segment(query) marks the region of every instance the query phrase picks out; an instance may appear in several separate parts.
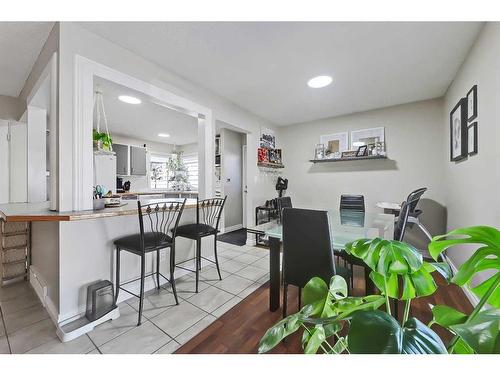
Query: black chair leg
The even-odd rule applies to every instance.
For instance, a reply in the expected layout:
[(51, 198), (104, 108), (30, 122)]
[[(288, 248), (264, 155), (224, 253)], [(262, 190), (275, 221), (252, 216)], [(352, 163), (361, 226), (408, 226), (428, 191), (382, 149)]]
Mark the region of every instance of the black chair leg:
[(288, 284), (284, 283), (283, 292), (283, 309), (282, 307), (283, 314), (283, 318), (286, 318), (287, 314), (287, 298), (288, 288)]
[(143, 306), (144, 296), (144, 292), (145, 272), (145, 254), (144, 254), (142, 255), (141, 256), (141, 280), (140, 289), (139, 300), (140, 298), (139, 307), (139, 311), (138, 324), (136, 325), (140, 326), (141, 325)]
[(299, 286), (298, 291), (298, 311), (302, 310), (301, 309), (301, 292), (302, 290)]
[(175, 248), (173, 245), (170, 250), (170, 281), (172, 288), (172, 289), (176, 303), (176, 305), (179, 305), (178, 297), (177, 295), (175, 283), (175, 278), (174, 274), (175, 268)]
[(219, 266), (217, 251), (217, 235), (215, 235), (214, 238), (214, 250), (215, 262), (217, 270), (219, 277), (220, 280), (222, 280), (221, 274)]
[(116, 265), (115, 290), (115, 299), (114, 303), (116, 304), (117, 303), (120, 287), (120, 249), (118, 246), (116, 249)]
[(157, 290), (160, 290), (160, 250), (157, 250), (156, 270), (157, 284)]
[(196, 271), (196, 288), (195, 292), (198, 293), (199, 276), (200, 266), (200, 244), (201, 240), (197, 238), (196, 243), (196, 255), (195, 253), (196, 263), (195, 267)]

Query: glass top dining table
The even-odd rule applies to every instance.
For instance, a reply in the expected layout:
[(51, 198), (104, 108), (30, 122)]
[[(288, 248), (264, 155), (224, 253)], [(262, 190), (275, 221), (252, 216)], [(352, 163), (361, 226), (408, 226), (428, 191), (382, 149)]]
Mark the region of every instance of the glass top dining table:
[[(333, 210), (326, 210), (329, 216), (330, 228), (332, 243), (332, 248), (337, 251), (344, 250), (347, 243), (363, 238), (374, 238), (378, 237), (388, 239), (393, 239), (394, 227), (394, 215), (374, 212), (360, 212)], [(269, 238), (270, 258), (270, 310), (274, 311), (278, 309), (280, 305), (280, 252), (282, 237), (282, 225), (276, 221), (271, 221), (262, 224), (247, 228), (247, 232), (254, 233), (264, 234)]]

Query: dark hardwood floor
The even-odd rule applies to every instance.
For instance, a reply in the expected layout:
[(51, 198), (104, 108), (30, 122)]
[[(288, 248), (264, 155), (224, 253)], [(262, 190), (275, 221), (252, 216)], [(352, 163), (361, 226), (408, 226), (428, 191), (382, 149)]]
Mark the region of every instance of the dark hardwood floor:
[[(247, 297), (187, 343), (178, 349), (176, 353), (224, 353), (228, 354), (233, 353), (248, 354), (257, 353), (258, 344), (260, 339), (267, 329), (281, 319), (281, 309), (273, 313), (268, 310), (269, 302), (268, 284), (266, 284)], [(435, 279), (439, 286), (438, 290), (433, 296), (417, 299), (412, 302), (411, 315), (416, 317), (424, 323), (428, 323), (432, 317), (429, 305), (446, 304), (469, 314), (473, 310), (471, 305), (461, 289), (454, 285), (447, 285), (445, 280), (435, 272)], [(302, 353), (300, 341), (302, 332), (292, 335), (274, 349), (272, 353)], [(355, 266), (354, 295), (364, 295), (364, 281), (362, 269)], [(298, 296), (297, 288), (289, 287), (289, 312), (297, 311)], [(436, 329), (437, 333), (447, 342), (449, 338), (445, 331)], [(399, 311), (402, 311), (402, 304)]]

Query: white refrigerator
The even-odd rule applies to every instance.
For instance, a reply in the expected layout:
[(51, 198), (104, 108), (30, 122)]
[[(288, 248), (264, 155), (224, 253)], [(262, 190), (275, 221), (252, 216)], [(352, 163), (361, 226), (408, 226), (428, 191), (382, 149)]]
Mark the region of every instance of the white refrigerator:
[(106, 192), (110, 190), (114, 193), (116, 193), (116, 155), (109, 153), (103, 153), (95, 152), (94, 155), (94, 186), (99, 185), (105, 188)]

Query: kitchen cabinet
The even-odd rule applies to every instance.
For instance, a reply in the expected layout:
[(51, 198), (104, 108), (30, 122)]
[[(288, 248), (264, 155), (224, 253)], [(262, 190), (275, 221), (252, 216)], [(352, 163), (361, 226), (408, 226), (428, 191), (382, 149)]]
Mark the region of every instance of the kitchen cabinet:
[(128, 145), (118, 144), (113, 144), (113, 150), (116, 154), (116, 171), (117, 175), (127, 175), (129, 174), (128, 169), (128, 151), (129, 147)]
[(146, 148), (134, 146), (130, 146), (130, 175), (137, 175), (144, 176), (147, 174), (146, 161)]

